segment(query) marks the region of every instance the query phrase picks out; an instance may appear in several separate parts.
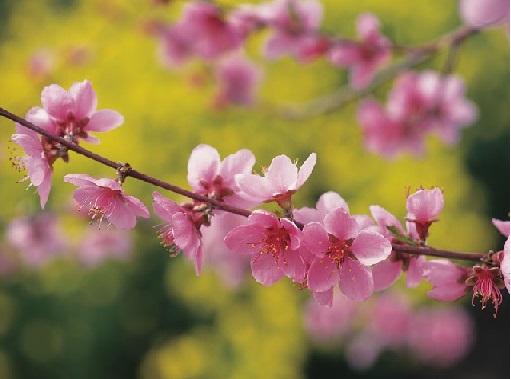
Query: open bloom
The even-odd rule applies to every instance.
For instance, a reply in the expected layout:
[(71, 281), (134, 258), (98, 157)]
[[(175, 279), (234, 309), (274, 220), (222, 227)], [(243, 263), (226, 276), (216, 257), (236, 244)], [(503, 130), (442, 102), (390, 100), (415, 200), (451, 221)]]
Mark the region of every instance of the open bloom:
[(225, 238), (225, 245), (234, 252), (252, 255), (251, 262), (252, 273), (256, 281), (264, 285), (272, 285), (285, 275), (300, 283), (305, 279), (306, 267), (305, 261), (299, 250), (301, 233), (294, 223), (287, 219), (279, 219), (272, 213), (262, 210), (256, 210), (249, 216), (247, 225), (242, 225), (232, 229)]
[(74, 184), (78, 187), (73, 194), (74, 199), (83, 207), (86, 207), (90, 216), (100, 224), (105, 217), (112, 224), (121, 229), (130, 229), (134, 227), (136, 223), (136, 215), (147, 219), (150, 215), (147, 209), (139, 199), (125, 194), (119, 183), (115, 180), (106, 178), (98, 179), (82, 174), (69, 174), (64, 176), (64, 181)]
[(310, 175), (316, 162), (316, 153), (311, 153), (300, 169), (285, 155), (280, 155), (274, 158), (263, 176), (252, 174), (242, 174), (236, 176), (236, 182), (247, 197), (259, 202), (268, 202), (275, 201), (282, 207), (286, 209), (290, 207), (290, 201), (291, 197), (304, 183)]
[(157, 192), (153, 192), (153, 207), (155, 214), (165, 222), (158, 231), (159, 236), (164, 246), (169, 247), (171, 252), (176, 253), (183, 252), (188, 259), (195, 262), (196, 275), (200, 274), (202, 262), (202, 251), (203, 247), (201, 237), (200, 226), (193, 218), (194, 213), (185, 208), (180, 206), (171, 200), (166, 198)]
[(373, 292), (374, 285), (370, 266), (388, 258), (392, 248), (390, 242), (380, 234), (373, 231), (361, 230), (355, 218), (347, 214), (344, 209), (338, 208), (329, 213), (324, 219), (323, 223), (313, 222), (306, 225), (303, 231), (305, 244), (315, 256), (310, 267), (307, 278), (308, 287), (314, 292), (325, 292), (338, 284), (342, 292), (351, 299), (357, 301), (362, 301), (368, 298)]
[(350, 85), (354, 88), (359, 89), (364, 87), (369, 84), (373, 77), (376, 70), (388, 61), (390, 57), (390, 52), (391, 42), (379, 32), (380, 23), (377, 17), (369, 13), (365, 13), (360, 15), (357, 21), (357, 32), (361, 40), (361, 43), (343, 42), (338, 42), (331, 48), (329, 57), (331, 62), (342, 67), (350, 67)]
[(111, 130), (119, 126), (124, 122), (124, 118), (116, 111), (108, 109), (96, 111), (97, 103), (96, 93), (87, 79), (82, 82), (75, 82), (68, 91), (55, 84), (50, 85), (44, 88), (41, 94), (42, 107), (34, 107), (31, 115), (26, 119), (46, 129), (52, 124), (57, 126), (58, 135), (63, 137), (66, 136), (71, 139), (76, 143), (81, 138), (88, 142), (98, 142), (97, 138), (93, 137), (89, 133), (94, 131), (103, 132)]
[(240, 207), (248, 207), (256, 204), (244, 198), (240, 194), (240, 189), (235, 180), (236, 175), (250, 173), (255, 162), (255, 158), (253, 154), (250, 150), (244, 149), (228, 156), (222, 161), (217, 150), (211, 146), (205, 144), (201, 144), (194, 148), (188, 162), (188, 181), (193, 190), (197, 193), (206, 196)]

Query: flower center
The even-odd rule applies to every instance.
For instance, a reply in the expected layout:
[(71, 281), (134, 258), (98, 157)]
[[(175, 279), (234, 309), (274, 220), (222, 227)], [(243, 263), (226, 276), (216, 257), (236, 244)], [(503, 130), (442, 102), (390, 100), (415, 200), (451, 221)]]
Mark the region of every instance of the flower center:
[(345, 258), (351, 253), (350, 248), (353, 242), (353, 239), (346, 240), (346, 241), (338, 239), (338, 238), (330, 234), (329, 236), (330, 244), (326, 253), (325, 253), (328, 258), (332, 260), (337, 267), (340, 268)]

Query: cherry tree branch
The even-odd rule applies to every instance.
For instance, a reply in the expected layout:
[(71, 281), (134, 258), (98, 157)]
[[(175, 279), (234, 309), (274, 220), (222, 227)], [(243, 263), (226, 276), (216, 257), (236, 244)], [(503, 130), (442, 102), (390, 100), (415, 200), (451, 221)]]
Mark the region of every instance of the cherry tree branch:
[[(252, 211), (231, 206), (217, 200), (197, 194), (166, 182), (160, 180), (130, 168), (122, 173), (124, 177), (131, 177), (153, 185), (198, 201), (210, 204), (213, 208), (248, 217)], [(0, 107), (0, 116), (7, 118), (51, 140), (59, 143), (66, 148), (102, 164), (115, 169), (119, 169), (126, 166), (121, 163), (115, 162), (98, 154), (92, 152), (63, 138), (56, 136), (26, 120)], [(487, 254), (481, 254), (457, 252), (445, 250), (440, 250), (429, 247), (418, 247), (399, 244), (392, 244), (393, 250), (410, 254), (423, 255), (453, 259), (479, 261), (487, 256)]]

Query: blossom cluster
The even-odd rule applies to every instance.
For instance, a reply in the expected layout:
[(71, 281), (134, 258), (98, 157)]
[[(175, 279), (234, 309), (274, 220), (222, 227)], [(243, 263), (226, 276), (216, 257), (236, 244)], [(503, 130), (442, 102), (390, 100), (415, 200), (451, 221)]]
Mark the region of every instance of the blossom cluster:
[[(256, 159), (251, 151), (243, 149), (222, 159), (214, 147), (202, 143), (192, 151), (188, 164), (189, 202), (179, 204), (158, 192), (153, 192), (153, 211), (163, 221), (155, 227), (161, 242), (174, 255), (182, 253), (195, 264), (196, 275), (200, 274), (205, 253), (210, 249), (205, 242), (220, 244), (230, 253), (218, 253), (217, 264), (225, 264), (233, 257), (244, 256), (248, 258), (234, 258), (233, 271), (243, 272), (243, 263), (249, 260), (252, 277), (267, 287), (286, 277), (311, 291), (317, 303), (332, 307), (335, 286), (352, 301), (365, 301), (375, 292), (388, 288), (405, 272), (407, 285), (414, 288), (424, 278), (434, 286), (429, 296), (442, 301), (453, 301), (469, 292), (473, 292), (473, 300), (480, 298), (483, 309), (490, 300), (496, 312), (502, 300), (501, 288), (509, 287), (509, 241), (502, 251), (492, 252), (471, 269), (445, 260), (428, 260), (419, 252), (411, 252), (407, 247), (426, 248), (431, 226), (439, 220), (438, 216), (444, 207), (443, 193), (439, 188), (419, 189), (406, 198), (406, 227), (393, 215), (380, 206), (370, 206), (370, 215), (351, 215), (347, 202), (338, 193), (328, 192), (320, 196), (315, 208), (295, 208), (292, 199), (312, 173), (316, 163), (316, 154), (312, 152), (300, 167), (284, 154), (275, 157), (261, 175), (252, 172)], [(96, 98), (89, 81), (74, 84), (68, 92), (55, 85), (44, 88), (42, 96), (43, 107), (33, 108), (28, 114), (30, 121), (56, 137), (64, 137), (72, 146), (81, 140), (94, 140), (88, 132), (111, 130), (123, 120), (119, 113), (110, 110), (96, 111)], [(135, 227), (137, 217), (150, 218), (150, 213), (142, 201), (125, 193), (121, 186), (130, 170), (129, 165), (120, 165), (117, 171), (118, 179), (96, 178), (83, 174), (66, 174), (63, 180), (78, 187), (73, 196), (81, 209), (85, 208), (90, 218), (100, 224), (105, 220), (122, 230)], [(58, 157), (67, 160), (67, 147), (48, 137), (39, 138), (36, 132), (17, 123), (13, 140), (25, 150), (26, 155), (19, 158), (26, 163), (31, 183), (37, 187), (43, 207), (50, 191), (52, 165)], [(247, 210), (266, 203), (275, 203), (280, 209), (279, 213), (263, 209)], [(496, 226), (509, 238), (509, 223), (494, 220)], [(239, 216), (230, 215), (228, 207), (235, 207)]]
[[(268, 32), (261, 51), (267, 61), (289, 56), (304, 64), (322, 58), (334, 67), (349, 70), (349, 86), (355, 91), (360, 91), (370, 86), (376, 74), (391, 66), (393, 58), (423, 53), (427, 46), (402, 47), (380, 32), (380, 21), (376, 15), (365, 13), (359, 15), (356, 26), (357, 38), (351, 39), (321, 31), (324, 10), (321, 2), (317, 0), (274, 0), (257, 4), (243, 4), (226, 11), (213, 3), (199, 0), (185, 3), (180, 19), (169, 25), (158, 23), (152, 30), (159, 40), (162, 60), (169, 68), (177, 69), (196, 57), (212, 64), (214, 76), (219, 88), (214, 103), (217, 107), (229, 104), (248, 106), (254, 104), (257, 90), (263, 77), (261, 68), (248, 59), (245, 46), (250, 36), (265, 28)], [(415, 155), (423, 155), (426, 135), (437, 134), (443, 142), (450, 145), (458, 141), (460, 130), (469, 126), (477, 119), (478, 113), (474, 104), (466, 99), (463, 79), (448, 72), (427, 71), (419, 72), (412, 71), (408, 69), (398, 70), (393, 88), (388, 95), (388, 103), (384, 108), (373, 98), (363, 98), (357, 111), (366, 149), (390, 159), (403, 152), (409, 152)], [(509, 2), (498, 0), (487, 3), (481, 0), (462, 0), (460, 4), (460, 17), (463, 24), (475, 30), (508, 23)]]

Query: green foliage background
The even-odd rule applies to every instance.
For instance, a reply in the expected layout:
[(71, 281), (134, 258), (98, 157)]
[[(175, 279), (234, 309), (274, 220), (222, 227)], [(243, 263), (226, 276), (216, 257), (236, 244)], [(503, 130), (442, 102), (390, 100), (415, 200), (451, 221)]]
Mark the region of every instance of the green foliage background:
[[(323, 62), (303, 66), (288, 58), (266, 63), (259, 54), (263, 33), (250, 41), (250, 55), (266, 69), (261, 98), (263, 105), (255, 110), (229, 109), (219, 112), (210, 105), (214, 89), (205, 67), (196, 62), (179, 72), (170, 72), (158, 63), (156, 42), (143, 31), (150, 19), (172, 21), (179, 16), (183, 1), (157, 7), (150, 1), (0, 0), (0, 106), (22, 116), (31, 106), (39, 105), (42, 86), (55, 82), (67, 89), (75, 81), (90, 79), (98, 96), (99, 108), (116, 109), (126, 117), (124, 126), (101, 136), (101, 144), (91, 149), (114, 160), (126, 161), (139, 170), (186, 188), (186, 162), (191, 151), (199, 142), (213, 145), (223, 156), (247, 147), (257, 156), (256, 168), (268, 165), (272, 157), (283, 153), (303, 160), (312, 152), (318, 153), (318, 162), (311, 178), (296, 197), (296, 206), (313, 205), (320, 194), (330, 189), (338, 192), (349, 202), (352, 213), (368, 213), (369, 205), (378, 204), (404, 218), (405, 187), (439, 186), (445, 189), (446, 205), (439, 224), (434, 227), (430, 242), (434, 246), (462, 251), (484, 251), (501, 247), (502, 241), (490, 223), (490, 216), (506, 220), (509, 215), (509, 38), (503, 30), (490, 30), (473, 37), (462, 46), (455, 71), (466, 80), (468, 97), (480, 107), (480, 121), (463, 133), (460, 146), (448, 148), (434, 138), (428, 139), (428, 154), (422, 160), (405, 156), (390, 162), (364, 151), (354, 103), (331, 114), (298, 121), (285, 120), (272, 111), (282, 105), (302, 102), (332, 92), (345, 83), (346, 75)], [(170, 260), (151, 230), (156, 221), (141, 222), (136, 235), (136, 255), (130, 263), (109, 263), (89, 272), (67, 259), (58, 260), (39, 273), (27, 272), (0, 284), (0, 378), (306, 378), (326, 374), (347, 377), (358, 376), (345, 365), (340, 352), (323, 352), (312, 347), (303, 332), (301, 308), (308, 295), (298, 291), (287, 281), (267, 289), (250, 281), (237, 293), (227, 290), (212, 271), (195, 278), (192, 266), (181, 257)], [(325, 1), (325, 30), (353, 37), (357, 14), (369, 10), (382, 19), (384, 32), (403, 45), (423, 43), (455, 28), (459, 23), (456, 1)], [(426, 370), (409, 357), (385, 356), (367, 377), (459, 377), (471, 371), (475, 377), (504, 377), (509, 357), (508, 295), (498, 321), (475, 308), (473, 312), (478, 319), (478, 346), (467, 361), (448, 371)], [(9, 139), (14, 130), (12, 123), (2, 118), (0, 122), (0, 189), (4, 205), (0, 209), (0, 225), (4, 227), (12, 217), (38, 212), (38, 197), (17, 182), (22, 175), (9, 166)], [(59, 180), (65, 173), (86, 173), (97, 177), (114, 175), (112, 171), (73, 154), (70, 164), (57, 163), (48, 209), (57, 212), (68, 209), (72, 188)], [(26, 72), (32, 54), (43, 49), (54, 55), (54, 67), (49, 78), (37, 81)], [(127, 192), (150, 204), (152, 187), (130, 180), (124, 185)], [(414, 302), (425, 302), (426, 284), (409, 294)], [(445, 55), (424, 63), (423, 68), (441, 69)], [(62, 225), (72, 235), (80, 225), (67, 217)], [(485, 358), (475, 364), (473, 357), (486, 350)], [(200, 86), (190, 84), (199, 74), (204, 80)], [(222, 6), (235, 6), (236, 1), (221, 1)], [(389, 85), (375, 93), (383, 98)], [(72, 62), (81, 53), (83, 60)]]

